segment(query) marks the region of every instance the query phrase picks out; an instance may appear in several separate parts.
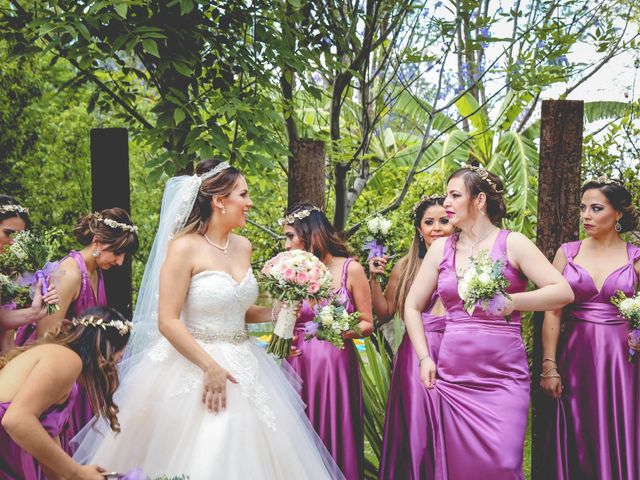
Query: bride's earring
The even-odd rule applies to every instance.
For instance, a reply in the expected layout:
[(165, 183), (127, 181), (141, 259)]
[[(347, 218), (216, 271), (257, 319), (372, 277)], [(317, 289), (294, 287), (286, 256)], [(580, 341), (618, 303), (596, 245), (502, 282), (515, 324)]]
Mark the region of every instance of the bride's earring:
[(226, 214), (226, 210), (223, 206), (222, 209), (222, 214)]
[(101, 252), (100, 250), (96, 248), (92, 253), (92, 256), (95, 258), (99, 256)]

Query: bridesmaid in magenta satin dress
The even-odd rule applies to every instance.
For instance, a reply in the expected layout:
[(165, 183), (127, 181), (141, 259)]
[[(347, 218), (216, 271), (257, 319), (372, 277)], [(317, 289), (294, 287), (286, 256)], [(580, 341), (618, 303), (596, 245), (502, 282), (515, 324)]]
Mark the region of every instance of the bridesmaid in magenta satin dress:
[(637, 360), (629, 362), (629, 348), (639, 348), (628, 337), (628, 323), (611, 303), (611, 298), (619, 290), (632, 297), (639, 286), (640, 264), (640, 248), (622, 240), (619, 233), (631, 231), (637, 226), (638, 218), (630, 193), (619, 183), (604, 177), (586, 181), (582, 189), (581, 218), (588, 239), (562, 244), (554, 263), (574, 289), (575, 301), (564, 309), (546, 312), (543, 330), (543, 368), (541, 387), (551, 397), (557, 399), (555, 417), (549, 428), (548, 445), (548, 473), (559, 479), (604, 480), (640, 478), (640, 368)]
[[(382, 450), (379, 472), (379, 479), (393, 479), (420, 480), (433, 477), (435, 465), (432, 457), (434, 441), (432, 425), (435, 421), (427, 416), (435, 409), (429, 405), (430, 397), (420, 379), (414, 351), (409, 338), (405, 333), (396, 355), (391, 379), (385, 421)], [(369, 262), (370, 280), (374, 311), (379, 323), (387, 322), (397, 312), (402, 318), (405, 298), (428, 247), (438, 238), (451, 235), (454, 230), (443, 206), (444, 196), (432, 196), (421, 198), (413, 207), (412, 218), (415, 231), (409, 254), (399, 261), (393, 269), (384, 294), (375, 276), (385, 273), (386, 257), (373, 257)], [(435, 360), (445, 328), (444, 308), (435, 294), (422, 314), (427, 344), (432, 355)]]
[[(20, 328), (16, 336), (16, 345), (23, 345), (43, 336), (47, 332), (59, 327), (64, 318), (70, 319), (79, 316), (88, 308), (96, 306), (104, 306), (108, 305), (102, 271), (123, 265), (126, 255), (132, 255), (138, 248), (137, 228), (133, 225), (128, 213), (119, 208), (105, 209), (96, 214), (90, 214), (81, 218), (75, 228), (75, 235), (80, 244), (85, 245), (81, 251), (72, 251), (61, 260), (59, 268), (60, 274), (56, 276), (57, 289), (60, 296), (60, 311), (44, 318), (38, 322)], [(80, 386), (76, 403), (68, 426), (60, 436), (63, 447), (69, 454), (73, 453), (70, 441), (88, 422), (94, 415), (85, 389)]]
[[(10, 350), (0, 361), (0, 480), (45, 480), (49, 478), (72, 478), (86, 480), (100, 480), (104, 470), (96, 466), (83, 466), (76, 463), (65, 453), (56, 440), (68, 419), (77, 398), (79, 380), (90, 390), (99, 415), (107, 420), (113, 430), (120, 431), (112, 398), (118, 383), (117, 363), (130, 335), (130, 325), (117, 311), (107, 308), (95, 308), (88, 311), (86, 316), (66, 327), (58, 334), (36, 344), (20, 349)], [(102, 326), (95, 325), (96, 320), (102, 320)], [(107, 383), (99, 379), (109, 377)]]
[[(498, 177), (482, 168), (466, 166), (453, 173), (448, 182), (447, 195), (444, 205), (452, 224), (459, 229), (459, 235), (436, 241), (428, 251), (405, 302), (405, 324), (415, 350), (421, 378), (437, 408), (433, 418), (440, 418), (440, 423), (434, 426), (437, 444), (434, 450), (435, 478), (452, 479), (523, 479), (522, 461), (529, 403), (529, 374), (526, 354), (520, 333), (520, 311), (531, 311), (562, 307), (574, 299), (569, 285), (530, 240), (518, 233), (501, 230), (498, 226), (505, 214), (502, 182)], [(504, 261), (503, 274), (509, 281), (510, 298), (501, 297), (494, 300), (487, 311), (479, 305), (471, 315), (465, 311), (458, 290), (458, 280), (470, 266), (470, 259), (481, 251), (487, 251), (493, 259)], [(432, 359), (424, 335), (421, 314), (436, 288), (446, 310), (446, 327), (436, 362)], [(539, 287), (525, 293), (528, 278)]]
[[(313, 320), (314, 314), (311, 305), (306, 301), (302, 304), (296, 324), (294, 346), (294, 354), (286, 360), (302, 380), (301, 396), (307, 407), (307, 414), (315, 429), (347, 480), (359, 480), (364, 478), (364, 425), (361, 375), (355, 347), (352, 341), (345, 342), (345, 348), (341, 350), (327, 342), (314, 339), (304, 340), (304, 323)], [(350, 313), (354, 311), (360, 312), (360, 333), (366, 337), (372, 330), (371, 296), (363, 266), (350, 257), (347, 247), (320, 209), (308, 203), (300, 203), (289, 208), (281, 222), (284, 226), (285, 249), (303, 249), (314, 254), (326, 264), (334, 280), (335, 292)], [(344, 338), (351, 339), (360, 336), (355, 332), (347, 332)]]

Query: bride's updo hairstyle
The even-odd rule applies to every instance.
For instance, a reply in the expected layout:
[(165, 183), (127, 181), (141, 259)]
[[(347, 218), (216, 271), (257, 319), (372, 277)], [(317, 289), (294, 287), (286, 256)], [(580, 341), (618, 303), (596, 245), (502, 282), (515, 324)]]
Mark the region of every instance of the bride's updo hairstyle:
[(99, 242), (108, 245), (106, 249), (117, 254), (125, 253), (123, 254), (131, 255), (137, 251), (139, 244), (137, 232), (137, 227), (133, 223), (129, 215), (125, 210), (116, 207), (103, 210), (83, 216), (79, 219), (74, 228), (74, 234), (78, 242), (82, 245), (86, 246), (92, 243), (94, 239)]
[(504, 190), (502, 179), (482, 167), (467, 165), (455, 171), (448, 179), (447, 182), (454, 178), (462, 178), (468, 193), (471, 198), (475, 198), (481, 193), (486, 194), (486, 203), (487, 215), (493, 224), (500, 227), (502, 221), (506, 216), (506, 208), (503, 196)]
[(325, 213), (320, 209), (312, 204), (307, 202), (300, 202), (288, 208), (282, 221), (283, 224), (291, 225), (294, 229), (298, 237), (303, 240), (306, 251), (312, 253), (321, 260), (329, 253), (333, 256), (342, 257), (347, 257), (351, 256), (350, 251), (345, 242), (327, 218)]
[(633, 202), (631, 193), (617, 180), (610, 179), (604, 176), (587, 180), (583, 185), (581, 189), (581, 194), (584, 194), (587, 190), (596, 189), (600, 191), (607, 199), (613, 208), (622, 215), (618, 223), (620, 227), (619, 233), (632, 231), (638, 226), (638, 214)]
[[(205, 233), (210, 219), (212, 215), (212, 199), (219, 196), (226, 197), (233, 191), (239, 178), (243, 174), (233, 166), (229, 166), (218, 173), (210, 177), (203, 180), (197, 193), (192, 209), (187, 218), (185, 226), (180, 233), (182, 234), (193, 233), (201, 234)], [(219, 164), (224, 163), (220, 160), (209, 159), (199, 162), (196, 168), (196, 175), (201, 176), (217, 167)]]

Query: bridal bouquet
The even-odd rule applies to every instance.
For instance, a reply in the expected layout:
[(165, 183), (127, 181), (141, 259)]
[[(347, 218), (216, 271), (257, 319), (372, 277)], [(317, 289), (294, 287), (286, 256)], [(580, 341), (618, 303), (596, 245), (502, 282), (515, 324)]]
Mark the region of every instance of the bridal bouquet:
[(458, 293), (464, 304), (464, 308), (469, 315), (473, 314), (476, 306), (480, 306), (491, 315), (499, 315), (505, 303), (510, 297), (506, 290), (509, 286), (509, 282), (504, 276), (503, 271), (504, 261), (494, 261), (486, 251), (480, 251), (476, 257), (470, 257), (468, 266), (464, 272), (458, 279)]
[[(29, 286), (33, 294), (38, 281), (41, 281), (41, 291), (44, 296), (48, 290), (49, 286), (48, 282), (59, 265), (59, 261), (52, 261), (58, 256), (59, 244), (58, 238), (61, 232), (57, 229), (42, 234), (38, 234), (30, 231), (17, 232), (13, 237), (13, 243), (8, 247), (8, 252), (2, 255), (4, 264), (19, 274), (17, 284), (24, 287)], [(52, 314), (60, 309), (56, 304), (47, 304), (47, 314)]]
[(262, 276), (261, 281), (262, 286), (270, 293), (272, 297), (282, 301), (284, 305), (278, 315), (271, 340), (266, 351), (282, 359), (290, 354), (293, 332), (296, 320), (296, 305), (304, 299), (321, 300), (330, 296), (331, 286), (331, 276), (327, 268), (314, 254), (301, 250), (292, 250), (279, 254), (266, 262), (261, 271)]
[(380, 257), (384, 255), (387, 250), (384, 244), (388, 238), (392, 225), (391, 221), (381, 216), (377, 215), (367, 221), (367, 227), (369, 238), (363, 245), (363, 249), (369, 251), (367, 261), (374, 257)]
[(325, 301), (318, 304), (314, 307), (315, 316), (312, 321), (305, 323), (305, 340), (315, 338), (329, 342), (339, 349), (344, 349), (344, 341), (343, 334), (348, 331), (352, 330), (359, 333), (359, 321), (360, 313), (356, 312), (349, 314), (346, 310), (344, 306), (334, 300), (329, 302)]
[(26, 289), (17, 284), (15, 280), (8, 275), (0, 273), (0, 309), (11, 309), (18, 308), (27, 304), (24, 297), (27, 295)]
[[(622, 317), (629, 322), (630, 330), (630, 339), (634, 342), (640, 342), (640, 293), (631, 298), (627, 297), (622, 291), (617, 291), (615, 296), (611, 297), (611, 303), (617, 307)], [(628, 357), (629, 361), (633, 361), (637, 352), (635, 350), (629, 349)]]

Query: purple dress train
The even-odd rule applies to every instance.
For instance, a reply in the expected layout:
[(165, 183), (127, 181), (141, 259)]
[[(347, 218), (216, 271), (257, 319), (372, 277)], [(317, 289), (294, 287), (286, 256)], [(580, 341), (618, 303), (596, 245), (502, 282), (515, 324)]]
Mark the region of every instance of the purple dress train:
[[(67, 319), (80, 316), (86, 309), (96, 306), (107, 306), (106, 294), (102, 271), (98, 268), (98, 292), (96, 296), (84, 261), (80, 253), (72, 250), (68, 254), (76, 263), (81, 272), (82, 276), (80, 291), (77, 299), (71, 303), (65, 315)], [(78, 396), (68, 425), (60, 435), (61, 445), (70, 456), (74, 453), (70, 441), (94, 416), (88, 397), (84, 388), (79, 384)], [(36, 328), (35, 323), (20, 328), (17, 333), (16, 340), (16, 345), (22, 345), (36, 339)]]
[[(39, 463), (27, 452), (14, 442), (4, 429), (0, 425), (0, 480), (47, 480)], [(72, 388), (66, 401), (62, 404), (50, 407), (39, 419), (47, 432), (53, 437), (59, 436), (69, 417), (77, 396), (77, 382)], [(0, 403), (0, 422), (11, 403), (11, 402)]]
[[(296, 328), (297, 339), (293, 344), (302, 352), (300, 356), (286, 359), (302, 380), (301, 396), (307, 407), (307, 413), (312, 424), (328, 450), (340, 468), (347, 480), (359, 480), (364, 478), (364, 430), (362, 384), (360, 370), (355, 347), (352, 341), (346, 341), (344, 349), (340, 350), (327, 342), (313, 339), (305, 341), (303, 324), (313, 319), (314, 312), (306, 300), (302, 305)], [(347, 287), (347, 274), (348, 264), (353, 260), (349, 258), (344, 263), (340, 288), (335, 293), (350, 314), (355, 310), (353, 298)]]
[[(434, 428), (437, 424), (437, 419), (431, 418), (435, 410), (432, 397), (426, 393), (426, 389), (420, 378), (416, 355), (408, 335), (406, 332), (396, 355), (389, 393), (385, 422), (381, 462), (379, 472), (379, 479), (422, 480), (426, 478), (433, 478), (435, 468), (434, 457), (434, 450), (437, 440)], [(425, 334), (431, 357), (437, 362), (440, 345), (445, 329), (445, 317), (434, 316), (428, 313), (434, 306), (438, 297), (435, 293), (422, 315)]]
[[(523, 479), (522, 460), (529, 404), (530, 380), (527, 357), (521, 336), (520, 313), (513, 312), (509, 323), (504, 317), (490, 315), (478, 306), (472, 316), (467, 313), (458, 294), (455, 264), (455, 239), (450, 237), (446, 241), (444, 255), (439, 268), (438, 293), (447, 311), (445, 332), (440, 345), (435, 388), (428, 391), (437, 403), (441, 417), (436, 455), (436, 478), (457, 480), (475, 478), (496, 480)], [(509, 231), (500, 230), (490, 254), (493, 259), (505, 261), (503, 272), (510, 284), (508, 293), (523, 292), (527, 286), (527, 279), (508, 262), (506, 244)]]
[(627, 244), (629, 262), (611, 273), (598, 291), (590, 274), (573, 260), (580, 250), (581, 242), (577, 241), (561, 245), (567, 261), (563, 274), (573, 289), (575, 296), (575, 302), (565, 308), (564, 325), (558, 348), (558, 368), (562, 376), (563, 394), (557, 405), (556, 423), (551, 427), (551, 456), (557, 459), (554, 475), (559, 479), (604, 480), (640, 478), (640, 369), (637, 358), (634, 362), (628, 362), (627, 321), (620, 317), (616, 308), (610, 303), (610, 299), (619, 290), (632, 297), (640, 281), (633, 265), (640, 260), (640, 248), (631, 244)]

